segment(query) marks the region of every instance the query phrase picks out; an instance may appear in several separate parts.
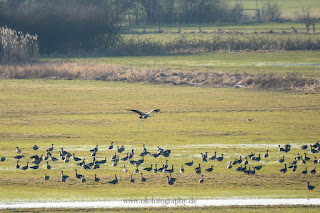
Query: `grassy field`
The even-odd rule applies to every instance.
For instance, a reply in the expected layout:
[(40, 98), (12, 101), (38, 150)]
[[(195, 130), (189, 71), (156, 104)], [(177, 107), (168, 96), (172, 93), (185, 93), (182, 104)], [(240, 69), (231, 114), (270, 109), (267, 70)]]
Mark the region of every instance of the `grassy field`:
[[(225, 198), (232, 197), (295, 198), (312, 198), (319, 197), (319, 174), (300, 174), (306, 167), (311, 170), (319, 165), (308, 162), (303, 167), (299, 162), (296, 173), (289, 171), (285, 174), (278, 172), (285, 166), (277, 162), (284, 154), (288, 165), (298, 153), (306, 153), (312, 160), (320, 155), (299, 149), (302, 144), (312, 144), (319, 140), (320, 133), (318, 123), (320, 117), (319, 104), (319, 94), (313, 93), (257, 91), (233, 89), (219, 89), (196, 87), (93, 81), (8, 80), (1, 80), (0, 85), (0, 105), (1, 127), (0, 140), (1, 144), (0, 157), (6, 156), (6, 160), (0, 163), (0, 200), (4, 202), (12, 201), (99, 200), (161, 198)], [(46, 170), (44, 161), (38, 170), (29, 169), (25, 171), (15, 169), (15, 146), (20, 147), (25, 157), (18, 163), (24, 167), (32, 154), (42, 154), (54, 143), (53, 157), (58, 157), (60, 148), (75, 154), (79, 157), (86, 158), (86, 163), (93, 162), (89, 150), (99, 145), (97, 160), (107, 159), (107, 163), (96, 170), (85, 170), (77, 166), (71, 158), (68, 164), (60, 160), (56, 162), (49, 162), (53, 169)], [(141, 159), (138, 155), (142, 150), (143, 143), (149, 151), (155, 153), (158, 146), (172, 150), (169, 158), (145, 156), (145, 162), (139, 168), (147, 179), (146, 183), (140, 182), (138, 173), (132, 176), (137, 180), (131, 185), (128, 180), (135, 167), (129, 163), (120, 161), (117, 167), (112, 167), (110, 157), (115, 151), (106, 149), (113, 140), (116, 146), (125, 146), (126, 152), (119, 154), (122, 159), (131, 149), (135, 150), (134, 160)], [(264, 155), (266, 150), (270, 150), (270, 157), (262, 158), (260, 162), (249, 160), (250, 169), (262, 163), (263, 168), (254, 175), (247, 175), (226, 168), (229, 162), (252, 153)], [(165, 174), (142, 171), (151, 164), (163, 165), (167, 159), (170, 168), (174, 165), (173, 177), (178, 178), (173, 186), (168, 186)], [(161, 112), (148, 119), (141, 125), (137, 114), (127, 111), (127, 109), (138, 109), (146, 111), (154, 108), (160, 108)], [(206, 153), (210, 156), (217, 152), (217, 156), (225, 155), (222, 162), (215, 161), (201, 162), (200, 153)], [(198, 182), (201, 176), (194, 173), (194, 168), (201, 163), (205, 181), (202, 185)], [(75, 168), (87, 178), (87, 183), (82, 183), (73, 176)], [(278, 145), (292, 144), (292, 150), (288, 153), (279, 153)], [(194, 166), (185, 168), (185, 174), (178, 173), (180, 166), (194, 159)], [(60, 170), (70, 177), (65, 184), (60, 181)], [(118, 174), (119, 182), (116, 186), (107, 183), (114, 178), (114, 174)], [(307, 180), (317, 189), (309, 192), (306, 188)], [(101, 179), (101, 183), (94, 183), (93, 178), (95, 173)], [(212, 165), (214, 169), (212, 173), (203, 171)], [(36, 144), (40, 147), (38, 151), (34, 151), (30, 148)], [(44, 178), (45, 171), (51, 179), (45, 183)], [(122, 173), (123, 165), (127, 165), (128, 173)]]
[[(272, 52), (222, 52), (187, 55), (165, 56), (151, 56), (129, 57), (113, 57), (91, 58), (67, 59), (60, 59), (63, 60), (69, 60), (77, 62), (94, 63), (102, 63), (120, 65), (128, 67), (137, 67), (141, 68), (145, 67), (154, 69), (159, 68), (182, 71), (205, 71), (228, 72), (233, 73), (266, 74), (271, 73), (281, 75), (285, 75), (289, 73), (302, 76), (315, 77), (320, 77), (320, 72), (318, 72), (320, 52), (316, 51), (274, 51)], [(54, 61), (57, 59), (49, 59)]]

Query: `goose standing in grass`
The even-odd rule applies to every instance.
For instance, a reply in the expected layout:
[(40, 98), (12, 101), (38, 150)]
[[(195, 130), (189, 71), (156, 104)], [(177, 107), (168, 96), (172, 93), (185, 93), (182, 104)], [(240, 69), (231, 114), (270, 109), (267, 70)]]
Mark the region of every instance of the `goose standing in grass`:
[(314, 157), (313, 163), (316, 164), (318, 163), (317, 157)]
[(269, 151), (268, 149), (264, 155), (264, 158), (268, 158), (269, 156)]
[(155, 165), (155, 169), (154, 167), (153, 173), (157, 173), (158, 172), (157, 165), (156, 163)]
[(307, 149), (308, 147), (308, 145), (302, 145), (301, 148), (303, 150)]
[(47, 163), (46, 168), (50, 170), (51, 169), (51, 165), (50, 167), (48, 160)]
[(150, 165), (152, 166), (142, 169), (146, 171), (151, 171), (152, 169), (153, 164)]
[(50, 147), (45, 151), (49, 152), (52, 152), (54, 148), (53, 147), (54, 144), (52, 144), (51, 147)]
[(259, 170), (262, 169), (262, 162), (259, 166), (255, 166), (254, 168), (255, 170)]
[(48, 176), (45, 172), (44, 180), (45, 178), (45, 181), (49, 180), (50, 176)]
[(190, 162), (185, 163), (186, 166), (192, 166), (193, 164), (193, 160)]
[(126, 173), (127, 173), (128, 170), (127, 169), (125, 165), (123, 167), (123, 172)]
[(315, 186), (310, 185), (308, 181), (307, 183), (307, 188), (308, 190), (312, 190), (315, 189)]
[(30, 163), (28, 162), (27, 161), (27, 165), (21, 168), (23, 170), (27, 170), (29, 168), (28, 164)]
[(100, 177), (99, 179), (95, 173), (94, 181), (97, 183), (100, 181)]
[(20, 151), (19, 147), (16, 147), (16, 153), (19, 154), (21, 153), (21, 149)]
[(17, 168), (15, 169), (19, 169), (20, 168), (19, 161), (18, 159), (15, 167)]
[(309, 161), (311, 159), (305, 155), (307, 154), (305, 152), (304, 155), (305, 156), (304, 159), (305, 161)]
[(259, 154), (258, 157), (255, 158), (255, 162), (256, 160), (257, 162), (261, 160), (261, 154)]
[(216, 151), (215, 154), (208, 159), (211, 160), (215, 160), (217, 156), (216, 155)]
[(142, 182), (146, 182), (147, 179), (144, 177), (143, 178), (143, 173), (140, 173), (141, 176), (140, 179)]
[(38, 150), (39, 147), (36, 145), (35, 145), (31, 148), (34, 150)]
[(305, 170), (301, 171), (303, 172), (301, 173), (306, 175), (307, 173), (307, 168), (306, 166)]
[(133, 175), (131, 175), (129, 181), (130, 183), (134, 183), (135, 180), (133, 179)]
[(248, 163), (248, 157), (245, 157), (244, 165), (247, 165)]
[(90, 152), (94, 152), (94, 153), (98, 152), (98, 145), (96, 145), (94, 149), (89, 150)]
[(134, 172), (135, 173), (139, 173), (139, 170), (137, 165), (136, 168)]
[(81, 160), (82, 159), (77, 157), (76, 158), (75, 153), (73, 153), (72, 157), (75, 162), (76, 160), (76, 162)]
[(107, 147), (109, 150), (113, 149), (113, 143), (115, 142), (111, 142), (111, 144)]
[(311, 174), (315, 174), (316, 172), (316, 166), (314, 169), (310, 171)]
[(215, 159), (217, 159), (220, 163), (224, 158), (222, 153), (221, 156)]
[(64, 182), (70, 177), (68, 175), (64, 175), (62, 169), (61, 171), (61, 181)]
[(200, 183), (204, 183), (204, 178), (203, 180), (204, 175), (203, 174), (200, 180), (199, 178), (199, 183), (202, 184)]
[(129, 153), (127, 153), (125, 158), (124, 156), (121, 160), (122, 161), (127, 161), (129, 158)]
[(115, 174), (115, 179), (111, 181), (107, 182), (110, 184), (114, 185), (118, 183), (118, 180), (116, 175)]
[(280, 163), (284, 163), (285, 161), (285, 156), (283, 155), (284, 156), (280, 159), (279, 160), (278, 162)]
[(213, 170), (213, 165), (211, 165), (211, 167), (204, 170), (207, 172), (212, 172)]
[(167, 176), (167, 181), (169, 185), (173, 185), (174, 183), (174, 181), (172, 179), (171, 180), (167, 174), (166, 178)]
[(86, 182), (86, 178), (84, 176), (81, 178), (81, 182), (84, 183)]
[(231, 169), (232, 167), (233, 162), (231, 160), (227, 166), (227, 169)]
[(180, 172), (180, 173), (184, 173), (185, 169), (184, 171), (183, 165), (181, 165)]
[(18, 155), (14, 157), (13, 158), (18, 160), (24, 157), (24, 155)]
[(78, 179), (80, 179), (84, 176), (82, 175), (77, 173), (77, 169), (75, 169), (75, 177)]
[(281, 169), (280, 170), (281, 173), (286, 173), (287, 171), (287, 166), (288, 165), (284, 164), (285, 168)]

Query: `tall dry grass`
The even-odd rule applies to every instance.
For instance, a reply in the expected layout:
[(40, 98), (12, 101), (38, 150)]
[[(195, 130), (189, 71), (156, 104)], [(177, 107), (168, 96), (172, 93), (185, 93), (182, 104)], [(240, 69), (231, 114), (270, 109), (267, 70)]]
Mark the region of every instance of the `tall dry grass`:
[(37, 59), (39, 51), (38, 43), (38, 39), (37, 35), (24, 34), (20, 31), (13, 30), (5, 26), (0, 28), (0, 58), (1, 56), (0, 63), (3, 64), (10, 64), (23, 63), (31, 59)]
[(104, 64), (83, 63), (69, 62), (43, 62), (39, 63), (20, 65), (0, 66), (0, 79), (45, 79), (68, 80), (92, 80), (113, 81), (136, 82), (142, 82), (160, 84), (187, 85), (196, 86), (219, 87), (244, 87), (254, 89), (294, 90), (309, 91), (320, 91), (320, 79), (303, 77), (296, 75), (281, 76), (270, 74), (269, 75), (261, 74), (230, 73), (214, 72), (187, 72), (175, 71), (164, 69), (158, 69), (126, 67), (116, 65)]

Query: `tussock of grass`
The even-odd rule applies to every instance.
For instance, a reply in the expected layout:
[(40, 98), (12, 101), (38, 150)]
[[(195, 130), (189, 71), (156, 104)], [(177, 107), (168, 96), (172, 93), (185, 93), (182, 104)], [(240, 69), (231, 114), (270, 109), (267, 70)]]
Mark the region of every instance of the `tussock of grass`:
[(46, 62), (42, 63), (38, 63), (22, 65), (6, 66), (0, 66), (0, 79), (42, 79), (92, 80), (115, 81), (138, 82), (144, 82), (160, 84), (189, 85), (198, 86), (198, 85), (212, 87), (232, 87), (239, 85), (250, 88), (257, 89), (295, 90), (305, 90), (316, 91), (320, 90), (319, 79), (308, 78), (292, 75), (288, 75), (284, 77), (271, 74), (257, 74), (235, 73), (207, 72), (188, 72), (174, 71), (158, 68), (137, 68), (131, 67), (129, 68), (122, 66), (106, 64), (81, 63), (71, 62)]

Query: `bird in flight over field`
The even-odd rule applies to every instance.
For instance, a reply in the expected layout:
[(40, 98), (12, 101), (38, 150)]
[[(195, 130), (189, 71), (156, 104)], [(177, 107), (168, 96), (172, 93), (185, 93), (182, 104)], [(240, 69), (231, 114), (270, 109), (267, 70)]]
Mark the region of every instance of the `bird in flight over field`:
[(148, 118), (149, 117), (153, 117), (155, 116), (150, 114), (153, 112), (160, 112), (160, 109), (154, 109), (148, 112), (149, 113), (144, 113), (138, 110), (129, 110), (127, 111), (131, 111), (139, 114), (141, 116), (139, 117), (141, 120), (142, 121)]

